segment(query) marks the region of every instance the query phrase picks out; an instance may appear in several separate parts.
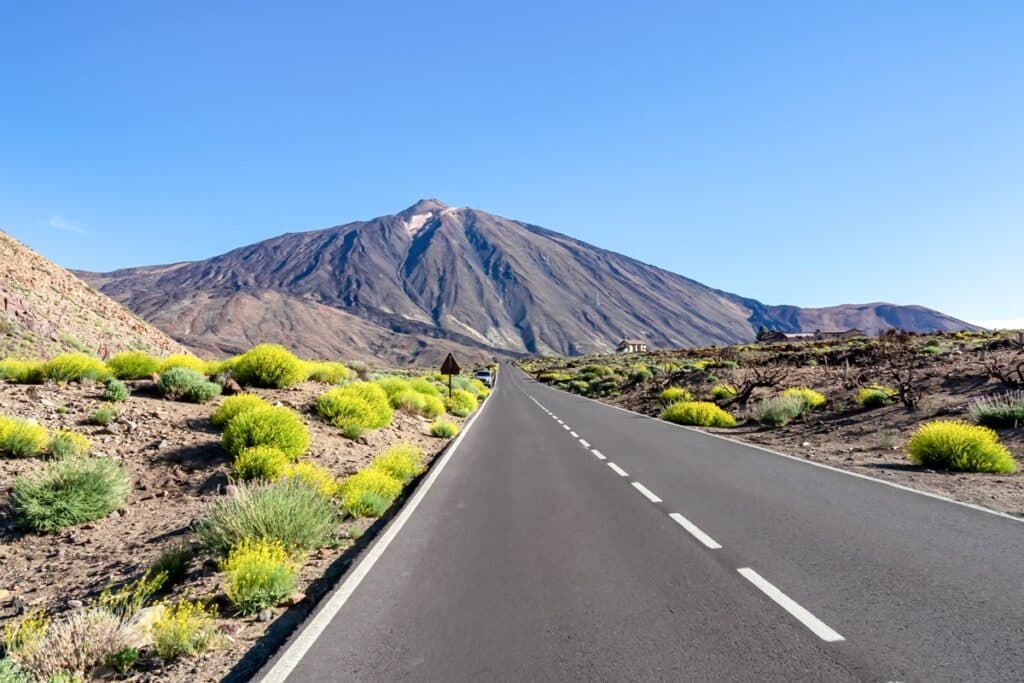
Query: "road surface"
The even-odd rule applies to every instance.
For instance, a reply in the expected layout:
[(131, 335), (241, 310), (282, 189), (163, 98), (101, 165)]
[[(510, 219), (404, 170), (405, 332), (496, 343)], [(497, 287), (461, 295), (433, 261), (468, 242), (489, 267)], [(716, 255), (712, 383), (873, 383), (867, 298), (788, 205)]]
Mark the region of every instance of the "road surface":
[(386, 547), (340, 607), (321, 616), (322, 630), (310, 627), (270, 666), (267, 681), (900, 681), (1024, 681), (1024, 523), (807, 464), (609, 407), (538, 384), (508, 365), (474, 425)]

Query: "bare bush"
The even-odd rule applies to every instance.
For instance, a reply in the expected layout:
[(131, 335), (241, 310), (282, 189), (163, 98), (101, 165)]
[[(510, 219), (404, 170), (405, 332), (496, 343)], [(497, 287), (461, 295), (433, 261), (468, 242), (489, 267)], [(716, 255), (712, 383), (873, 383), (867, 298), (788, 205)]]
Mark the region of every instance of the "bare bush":
[(17, 662), (40, 678), (45, 680), (62, 672), (69, 672), (79, 679), (86, 680), (106, 657), (115, 654), (130, 645), (129, 638), (119, 619), (108, 611), (99, 609), (90, 609), (73, 614), (67, 618), (50, 625), (44, 638), (37, 640), (18, 651), (15, 656)]

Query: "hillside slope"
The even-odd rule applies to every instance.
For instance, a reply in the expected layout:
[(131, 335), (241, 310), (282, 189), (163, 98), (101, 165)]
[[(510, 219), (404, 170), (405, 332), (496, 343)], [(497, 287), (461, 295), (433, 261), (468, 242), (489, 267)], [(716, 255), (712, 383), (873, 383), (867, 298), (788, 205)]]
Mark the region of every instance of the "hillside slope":
[(0, 356), (35, 357), (48, 357), (60, 352), (82, 350), (93, 352), (105, 350), (111, 353), (127, 349), (139, 349), (158, 354), (176, 353), (185, 350), (181, 345), (110, 298), (96, 291), (69, 272), (44, 258), (0, 230)]
[[(239, 293), (274, 293), (303, 308), (315, 304), (349, 314), (388, 332), (440, 338), (490, 353), (586, 354), (611, 351), (621, 337), (642, 337), (657, 348), (749, 341), (759, 324), (786, 330), (858, 326), (870, 333), (891, 326), (895, 320), (909, 320), (913, 329), (960, 329), (970, 326), (931, 310), (881, 305), (811, 309), (763, 305), (540, 227), (467, 208), (453, 208), (433, 199), (420, 201), (400, 213), (317, 231), (286, 234), (203, 261), (122, 270), (106, 274), (81, 274), (86, 280), (188, 344), (231, 352), (237, 341), (225, 339), (214, 315), (200, 311), (224, 310)], [(322, 354), (334, 343), (338, 331), (327, 326), (301, 328), (268, 319), (266, 309), (233, 310), (232, 324), (250, 331), (262, 325), (273, 340)], [(352, 328), (353, 342), (366, 333)], [(387, 347), (373, 353), (392, 357)]]

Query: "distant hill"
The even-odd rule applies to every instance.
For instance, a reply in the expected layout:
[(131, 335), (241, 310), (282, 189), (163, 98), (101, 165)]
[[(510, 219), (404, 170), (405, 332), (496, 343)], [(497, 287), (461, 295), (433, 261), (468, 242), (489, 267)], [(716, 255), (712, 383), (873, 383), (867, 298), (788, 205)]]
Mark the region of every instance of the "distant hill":
[(357, 352), (392, 360), (434, 362), (450, 349), (481, 357), (511, 354), (589, 354), (612, 351), (622, 337), (641, 337), (657, 348), (751, 341), (759, 325), (788, 331), (858, 327), (871, 333), (894, 325), (922, 331), (969, 329), (971, 325), (926, 308), (875, 304), (815, 309), (768, 305), (714, 289), (687, 278), (534, 225), (426, 199), (398, 213), (318, 231), (285, 234), (202, 261), (121, 270), (106, 274), (80, 273), (84, 279), (193, 348), (230, 353), (259, 340), (274, 340), (313, 356), (350, 356)]
[(96, 291), (71, 273), (44, 258), (5, 233), (0, 231), (0, 357), (13, 356), (25, 358), (48, 357), (64, 351), (113, 352), (129, 349), (138, 349), (159, 354), (182, 352), (184, 347), (116, 302)]

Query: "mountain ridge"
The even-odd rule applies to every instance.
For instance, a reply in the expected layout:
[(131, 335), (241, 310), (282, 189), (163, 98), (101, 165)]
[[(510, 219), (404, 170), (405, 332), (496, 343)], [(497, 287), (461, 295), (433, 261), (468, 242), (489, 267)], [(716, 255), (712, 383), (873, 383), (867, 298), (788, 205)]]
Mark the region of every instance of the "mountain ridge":
[[(432, 338), (484, 356), (538, 354), (569, 355), (610, 352), (621, 337), (641, 337), (660, 348), (751, 341), (759, 325), (786, 331), (858, 327), (870, 333), (893, 326), (924, 330), (972, 328), (968, 324), (924, 307), (866, 304), (813, 308), (774, 306), (707, 286), (686, 277), (542, 227), (465, 207), (453, 207), (429, 197), (397, 213), (311, 231), (286, 233), (203, 260), (122, 269), (108, 273), (80, 273), (82, 278), (178, 338), (208, 350), (232, 351), (239, 340), (219, 340), (212, 318), (229, 310), (228, 302), (244, 294), (267, 301), (269, 307), (298, 306), (314, 318), (335, 317), (313, 306), (324, 306), (375, 326), (362, 332), (374, 337), (378, 356), (393, 357), (387, 350), (389, 335), (415, 335), (417, 342), (390, 336), (404, 360), (434, 357), (420, 342)], [(327, 330), (300, 330), (289, 324), (276, 325), (261, 312), (259, 317), (272, 340), (308, 350), (338, 351)], [(252, 317), (258, 313), (250, 304), (230, 310)], [(189, 307), (188, 292), (204, 295)], [(178, 310), (180, 320), (171, 319), (166, 310)]]

